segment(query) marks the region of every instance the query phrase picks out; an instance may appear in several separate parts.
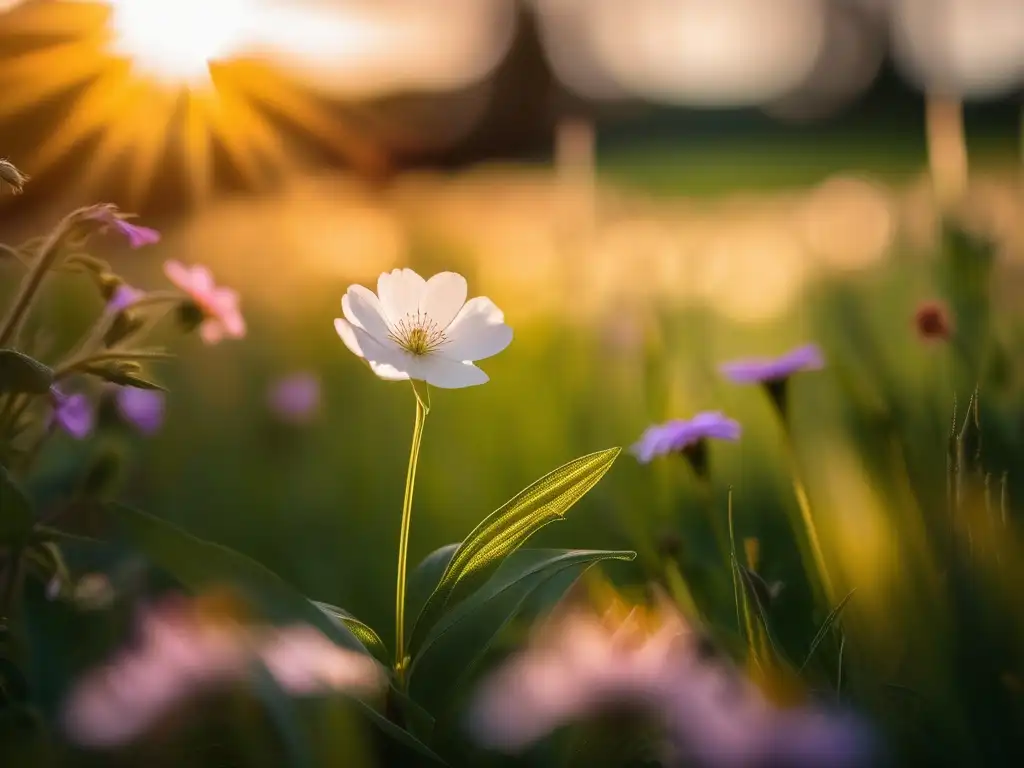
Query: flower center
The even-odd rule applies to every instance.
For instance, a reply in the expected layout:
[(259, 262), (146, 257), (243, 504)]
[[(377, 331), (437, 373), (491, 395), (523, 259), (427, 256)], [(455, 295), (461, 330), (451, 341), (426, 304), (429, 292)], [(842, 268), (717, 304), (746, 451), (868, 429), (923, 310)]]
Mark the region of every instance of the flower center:
[(443, 330), (439, 328), (436, 322), (421, 312), (408, 314), (390, 327), (389, 337), (408, 352), (416, 356), (423, 356), (432, 352), (447, 340)]

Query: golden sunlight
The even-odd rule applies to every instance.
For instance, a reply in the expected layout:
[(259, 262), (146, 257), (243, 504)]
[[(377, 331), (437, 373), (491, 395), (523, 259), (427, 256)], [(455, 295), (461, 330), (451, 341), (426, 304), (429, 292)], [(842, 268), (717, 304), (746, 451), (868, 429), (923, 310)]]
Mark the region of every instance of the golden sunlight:
[(193, 86), (210, 84), (208, 65), (210, 61), (230, 55), (245, 39), (246, 10), (250, 0), (139, 0), (108, 0), (112, 12), (110, 27), (113, 34), (111, 53), (129, 58), (141, 73), (162, 81)]

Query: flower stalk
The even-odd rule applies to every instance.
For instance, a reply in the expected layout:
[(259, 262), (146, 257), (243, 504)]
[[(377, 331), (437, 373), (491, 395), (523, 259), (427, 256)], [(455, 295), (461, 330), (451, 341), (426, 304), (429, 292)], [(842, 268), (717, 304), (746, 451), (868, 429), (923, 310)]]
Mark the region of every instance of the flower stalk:
[(784, 424), (783, 429), (784, 436), (783, 441), (790, 469), (794, 494), (810, 549), (814, 567), (819, 577), (826, 599), (830, 605), (834, 605), (835, 595), (811, 509), (809, 498), (802, 480), (800, 470), (788, 431), (788, 426)]
[(26, 276), (12, 305), (0, 328), (0, 347), (7, 346), (20, 330), (48, 271), (52, 268), (60, 252), (63, 241), (77, 217), (73, 214), (61, 221), (41, 246), (39, 255)]
[(405, 643), (405, 594), (406, 590), (408, 543), (411, 526), (412, 506), (418, 460), (426, 417), (429, 412), (429, 391), (426, 383), (413, 380), (412, 384), (416, 402), (416, 412), (404, 495), (399, 543), (396, 592), (396, 629), (395, 658), (396, 672), (399, 684), (404, 684), (406, 664)]

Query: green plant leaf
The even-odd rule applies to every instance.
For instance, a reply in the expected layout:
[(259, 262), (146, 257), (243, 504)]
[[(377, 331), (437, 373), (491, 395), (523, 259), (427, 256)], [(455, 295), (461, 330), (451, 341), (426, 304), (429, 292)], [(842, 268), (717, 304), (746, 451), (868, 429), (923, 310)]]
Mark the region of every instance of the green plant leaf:
[(439, 548), (433, 551), (419, 563), (409, 576), (407, 587), (406, 608), (405, 615), (418, 618), (427, 601), (438, 585), (445, 570), (461, 542), (456, 542)]
[(857, 589), (852, 589), (832, 610), (828, 615), (812, 640), (809, 650), (804, 660), (799, 669), (801, 673), (810, 661), (821, 642), (823, 641), (829, 630), (839, 618), (842, 612), (854, 594)]
[[(516, 616), (530, 596), (540, 587), (556, 577), (564, 577), (567, 571), (574, 571), (577, 577), (597, 562), (610, 559), (633, 560), (635, 552), (623, 551), (526, 549), (510, 554), (482, 587), (443, 617), (430, 632), (412, 663), (409, 674), (409, 695), (435, 716), (444, 708), (459, 683), (480, 659), (502, 629)], [(566, 579), (563, 583), (567, 590), (574, 580)]]
[(54, 381), (54, 371), (44, 364), (27, 355), (12, 349), (0, 349), (0, 393), (47, 394)]
[(28, 497), (10, 474), (6, 468), (0, 465), (0, 543), (9, 544), (18, 544), (30, 534), (35, 522), (35, 516), (32, 504)]
[(388, 689), (389, 703), (388, 710), (395, 709), (404, 728), (419, 739), (427, 743), (431, 741), (436, 723), (435, 718), (410, 697), (407, 693), (395, 685), (393, 678)]
[[(209, 586), (231, 584), (241, 589), (260, 606), (267, 620), (280, 623), (304, 622), (315, 626), (340, 645), (356, 650), (366, 650), (347, 627), (328, 616), (300, 593), (263, 565), (231, 549), (195, 537), (174, 525), (146, 513), (118, 504), (104, 504), (105, 516), (114, 533), (130, 543), (189, 589), (199, 590)], [(441, 765), (447, 764), (430, 749), (411, 734), (391, 722), (365, 702), (354, 700), (360, 709), (384, 734), (417, 753)]]
[(112, 366), (89, 366), (83, 371), (113, 384), (141, 389), (160, 391), (167, 391), (164, 386), (139, 376), (133, 372)]
[(310, 601), (322, 612), (345, 625), (348, 629), (375, 658), (386, 666), (390, 666), (391, 662), (389, 651), (377, 633), (368, 625), (361, 621), (345, 610), (331, 604), (318, 601)]
[(433, 763), (442, 766), (448, 766), (447, 762), (411, 733), (392, 722), (371, 708), (365, 707), (370, 714), (371, 722), (387, 736), (408, 749), (429, 760)]
[(329, 617), (295, 589), (266, 567), (242, 554), (223, 546), (197, 538), (171, 523), (144, 512), (115, 503), (110, 503), (103, 506), (105, 522), (111, 525), (114, 534), (129, 543), (190, 590), (199, 591), (210, 587), (230, 585), (237, 588), (258, 607), (266, 620), (276, 623), (290, 623), (299, 621), (313, 625), (337, 643), (350, 649), (365, 650), (362, 645), (346, 627)]
[(280, 686), (268, 669), (262, 663), (255, 663), (249, 671), (253, 682), (252, 689), (280, 738), (289, 768), (313, 768), (314, 764), (311, 746), (299, 720), (297, 711), (292, 699)]
[(489, 516), (469, 534), (453, 555), (435, 589), (421, 611), (411, 634), (409, 653), (414, 656), (433, 624), (448, 610), (483, 584), (505, 558), (517, 549), (535, 532), (549, 523), (562, 519), (567, 511), (600, 480), (613, 464), (622, 449), (612, 448), (578, 458), (560, 467), (526, 488)]
[[(757, 616), (763, 628), (766, 645), (762, 650), (771, 654), (774, 660), (781, 660), (782, 656), (775, 641), (771, 628), (769, 616), (769, 604), (763, 597), (763, 593), (759, 586), (765, 582), (756, 573), (741, 564), (736, 564), (742, 579), (747, 599), (754, 609), (753, 614)], [(750, 643), (754, 645), (752, 638)]]

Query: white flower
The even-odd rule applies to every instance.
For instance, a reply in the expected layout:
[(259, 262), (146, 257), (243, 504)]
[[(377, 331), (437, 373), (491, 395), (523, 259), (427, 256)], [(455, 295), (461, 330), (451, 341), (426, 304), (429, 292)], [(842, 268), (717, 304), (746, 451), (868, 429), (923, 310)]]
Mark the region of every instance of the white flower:
[(379, 276), (376, 294), (361, 285), (352, 285), (342, 299), (343, 318), (335, 319), (335, 327), (340, 337), (351, 351), (368, 362), (371, 368), (380, 378), (388, 380), (422, 380), (441, 388), (459, 388), (486, 383), (489, 377), (472, 362), (493, 356), (508, 347), (514, 332), (505, 324), (503, 312), (487, 297), (478, 297), (467, 301), (467, 283), (463, 276), (450, 272), (442, 272), (426, 280), (410, 269), (397, 269)]

